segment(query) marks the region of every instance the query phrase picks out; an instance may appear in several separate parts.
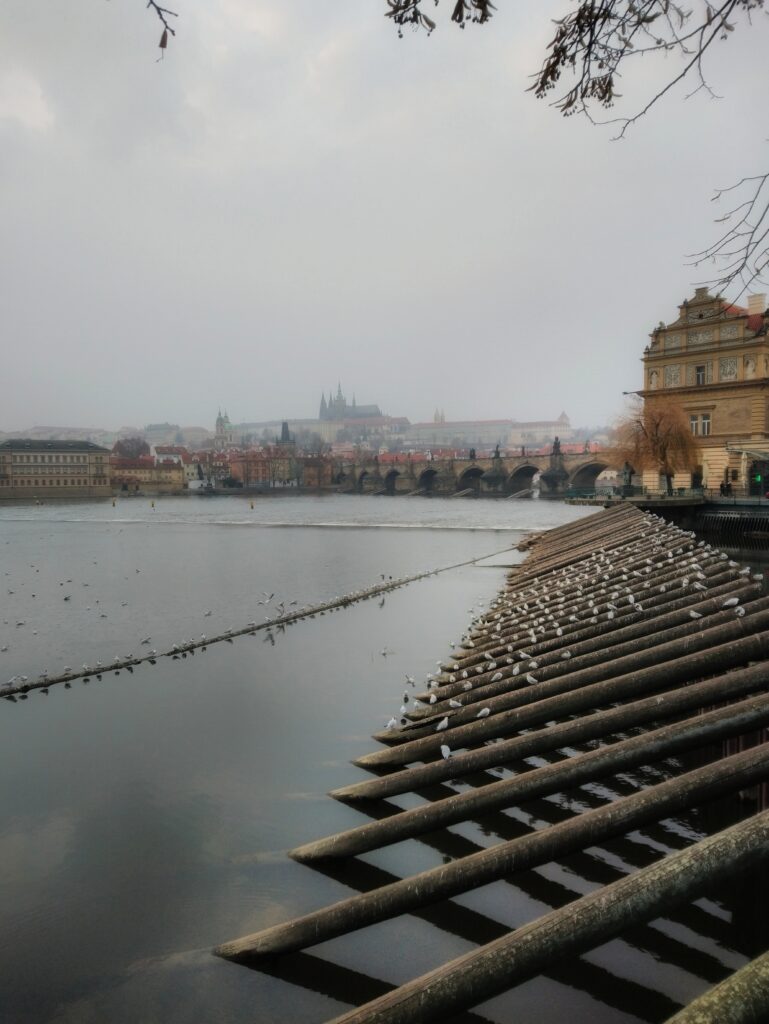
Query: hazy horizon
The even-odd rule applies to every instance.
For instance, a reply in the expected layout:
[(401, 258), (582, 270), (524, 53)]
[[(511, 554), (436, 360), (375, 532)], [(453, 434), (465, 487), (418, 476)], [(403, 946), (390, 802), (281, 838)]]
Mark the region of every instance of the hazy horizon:
[[(397, 36), (380, 3), (255, 0), (182, 0), (167, 57), (156, 63), (160, 25), (144, 3), (43, 5), (8, 0), (0, 49), (0, 215), (3, 231), (0, 295), (6, 387), (0, 429), (6, 432), (38, 424), (136, 426), (159, 420), (210, 426), (220, 404), (235, 423), (315, 416), (321, 392), (341, 383), (347, 395), (413, 421), (429, 420), (438, 406), (449, 420), (554, 418), (565, 410), (574, 425), (608, 423), (623, 407), (622, 393), (641, 387), (641, 360), (648, 333), (661, 320), (669, 320), (706, 274), (686, 265), (685, 255), (715, 238), (713, 190), (760, 170), (765, 160), (762, 31), (743, 25), (710, 53), (706, 68), (720, 101), (675, 89), (619, 142), (581, 118), (564, 119), (526, 91), (565, 2), (500, 4), (490, 24), (458, 32), (441, 4), (438, 31)], [(623, 89), (633, 110), (669, 63), (645, 60), (640, 79), (628, 67)]]

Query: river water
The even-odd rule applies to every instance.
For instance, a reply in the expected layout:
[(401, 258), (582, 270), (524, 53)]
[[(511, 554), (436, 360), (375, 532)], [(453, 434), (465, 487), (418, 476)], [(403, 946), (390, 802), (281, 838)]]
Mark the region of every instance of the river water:
[[(200, 1021), (318, 1024), (465, 951), (506, 927), (518, 925), (709, 830), (714, 811), (698, 812), (605, 847), (479, 890), (428, 915), (388, 922), (254, 971), (211, 957), (211, 946), (335, 901), (372, 884), (440, 863), (471, 843), (481, 847), (566, 814), (575, 801), (594, 806), (665, 771), (664, 765), (612, 783), (613, 791), (585, 790), (528, 805), (525, 814), (499, 815), (360, 858), (334, 875), (295, 864), (285, 850), (365, 819), (325, 794), (365, 775), (349, 761), (375, 747), (369, 736), (399, 710), (406, 673), (422, 680), (504, 581), (504, 567), (523, 557), (510, 550), (527, 530), (552, 527), (593, 512), (556, 503), (331, 496), (316, 498), (202, 498), (32, 505), (0, 505), (0, 682), (141, 653), (273, 616), (278, 602), (317, 603), (380, 581), (488, 557), (288, 629), (238, 638), (187, 658), (32, 694), (25, 702), (0, 701), (0, 1019), (8, 1024), (36, 1022), (189, 1024)], [(744, 961), (753, 940), (750, 914), (720, 894), (667, 921), (643, 928), (488, 1003), (464, 1020), (537, 1023), (662, 1021), (676, 1007)], [(738, 810), (720, 807), (719, 825)]]

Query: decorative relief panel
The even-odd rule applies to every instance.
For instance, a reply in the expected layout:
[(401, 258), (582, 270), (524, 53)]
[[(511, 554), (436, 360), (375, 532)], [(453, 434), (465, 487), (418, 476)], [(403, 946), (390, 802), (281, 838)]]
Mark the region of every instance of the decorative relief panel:
[(717, 315), (719, 311), (718, 307), (710, 306), (703, 307), (701, 306), (693, 310), (689, 311), (687, 314), (687, 321), (691, 323), (711, 318)]
[(713, 328), (694, 331), (690, 331), (688, 335), (688, 345), (702, 345), (712, 343), (714, 336)]
[(676, 351), (680, 350), (682, 342), (682, 335), (677, 333), (678, 334), (670, 334), (666, 336), (664, 346), (666, 351)]
[(737, 381), (737, 357), (726, 357), (719, 360), (719, 381)]
[(713, 366), (712, 362), (707, 362), (699, 365), (704, 368), (704, 378), (701, 373), (698, 377), (697, 370), (697, 364), (692, 363), (686, 364), (686, 386), (696, 386), (704, 384), (709, 384), (713, 382)]
[(664, 388), (679, 387), (681, 384), (681, 367), (678, 365), (670, 365), (664, 367)]
[(727, 325), (722, 325), (720, 329), (720, 336), (722, 340), (726, 340), (733, 339), (738, 337), (738, 324), (729, 324)]

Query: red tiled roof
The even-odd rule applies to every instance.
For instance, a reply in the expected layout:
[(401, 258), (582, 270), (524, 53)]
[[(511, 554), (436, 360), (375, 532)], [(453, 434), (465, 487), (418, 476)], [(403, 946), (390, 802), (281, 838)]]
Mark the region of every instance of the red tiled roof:
[(723, 313), (731, 316), (747, 318), (747, 328), (757, 334), (763, 325), (764, 317), (762, 313), (751, 314), (745, 307), (730, 304), (723, 307)]

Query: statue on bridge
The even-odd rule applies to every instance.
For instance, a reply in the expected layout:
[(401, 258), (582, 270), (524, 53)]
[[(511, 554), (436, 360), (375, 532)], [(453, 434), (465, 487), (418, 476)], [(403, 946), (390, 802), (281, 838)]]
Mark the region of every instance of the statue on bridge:
[(549, 459), (549, 468), (541, 473), (540, 480), (544, 482), (549, 496), (555, 496), (565, 490), (568, 480), (568, 473), (564, 466), (564, 461), (559, 438), (555, 436)]
[(623, 497), (629, 497), (633, 495), (632, 478), (634, 471), (628, 461), (625, 461), (622, 470), (622, 484), (621, 493)]

